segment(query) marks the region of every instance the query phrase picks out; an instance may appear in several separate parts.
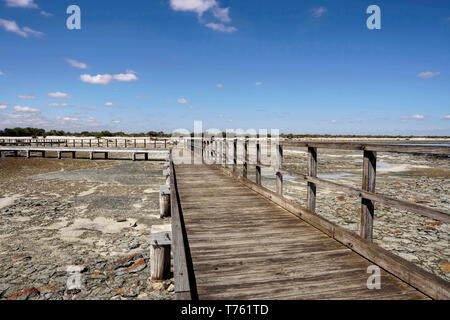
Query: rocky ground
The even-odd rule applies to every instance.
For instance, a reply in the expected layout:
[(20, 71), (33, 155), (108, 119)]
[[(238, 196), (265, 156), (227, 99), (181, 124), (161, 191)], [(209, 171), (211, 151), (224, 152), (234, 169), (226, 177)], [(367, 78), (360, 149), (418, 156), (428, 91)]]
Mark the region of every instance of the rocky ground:
[(173, 299), (173, 279), (161, 282), (152, 282), (149, 278), (149, 236), (151, 224), (165, 224), (171, 221), (159, 219), (159, 186), (166, 182), (162, 175), (163, 163), (147, 161), (88, 160), (26, 159), (5, 158), (0, 160), (0, 299)]
[[(151, 225), (170, 223), (159, 218), (158, 187), (165, 183), (162, 173), (163, 162), (143, 161), (43, 159), (0, 158), (0, 299), (173, 299), (173, 279), (162, 282), (149, 281), (149, 236)], [(381, 246), (439, 276), (450, 281), (450, 226), (435, 220), (376, 204), (374, 231), (374, 241)], [(450, 163), (447, 157), (386, 153), (378, 153), (376, 190), (380, 193), (432, 207), (450, 210)], [(360, 188), (362, 169), (362, 153), (358, 152), (319, 149), (318, 177)], [(317, 213), (337, 224), (355, 232), (359, 232), (360, 212), (360, 199), (318, 187)], [(305, 206), (306, 183), (295, 176), (295, 172), (306, 173), (306, 150), (284, 150), (284, 168), (294, 172), (293, 177), (286, 177), (283, 194)], [(275, 190), (273, 171), (263, 168), (263, 185)], [(249, 167), (249, 177), (254, 180), (254, 167)]]
[[(376, 204), (374, 224), (374, 242), (386, 249), (449, 281), (450, 281), (450, 225), (412, 213), (382, 205)], [(406, 200), (429, 207), (450, 211), (450, 162), (448, 157), (389, 153), (377, 153), (376, 192), (395, 198)], [(318, 176), (334, 182), (360, 188), (362, 183), (362, 152), (319, 149), (318, 156)], [(360, 225), (360, 199), (355, 197), (318, 187), (316, 209), (318, 214), (343, 227), (358, 233)], [(305, 150), (284, 150), (284, 167), (291, 172), (307, 173), (307, 154)], [(306, 207), (306, 182), (296, 178), (287, 176), (284, 186), (284, 195)], [(270, 171), (263, 172), (263, 185), (275, 191), (274, 177)]]

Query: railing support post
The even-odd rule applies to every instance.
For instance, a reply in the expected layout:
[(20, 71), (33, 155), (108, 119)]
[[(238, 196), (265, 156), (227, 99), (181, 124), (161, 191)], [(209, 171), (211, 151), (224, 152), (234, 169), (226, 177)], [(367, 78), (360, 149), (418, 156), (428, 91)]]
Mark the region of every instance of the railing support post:
[[(308, 148), (308, 176), (313, 177), (317, 177), (317, 148), (309, 147)], [(316, 201), (316, 184), (308, 181), (307, 184), (307, 209), (312, 212), (315, 213)]]
[(260, 141), (258, 138), (256, 145), (256, 184), (261, 186), (261, 165), (260, 167), (261, 161), (261, 148)]
[(280, 144), (276, 144), (277, 159), (277, 163), (276, 182), (276, 193), (282, 196), (283, 192), (283, 178), (282, 174), (279, 170), (282, 168), (283, 156), (283, 150), (281, 145)]
[(247, 178), (248, 168), (248, 163), (249, 159), (248, 152), (248, 146), (249, 142), (248, 139), (244, 138), (244, 148), (243, 171), (243, 177), (246, 178)]
[[(374, 193), (375, 192), (376, 172), (376, 152), (370, 151), (364, 151), (363, 166), (363, 174), (362, 189), (366, 191)], [(361, 222), (360, 233), (361, 237), (372, 242), (373, 238), (373, 230), (374, 208), (374, 202), (371, 200), (362, 197), (361, 202)]]
[(237, 170), (237, 138), (234, 138), (233, 141), (233, 172), (234, 174)]

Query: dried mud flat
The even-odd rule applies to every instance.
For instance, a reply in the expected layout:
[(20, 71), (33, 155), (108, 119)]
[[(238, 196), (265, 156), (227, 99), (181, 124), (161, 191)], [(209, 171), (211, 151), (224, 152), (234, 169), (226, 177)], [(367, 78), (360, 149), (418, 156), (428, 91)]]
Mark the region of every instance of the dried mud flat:
[[(163, 282), (149, 282), (149, 236), (151, 225), (170, 223), (159, 218), (158, 187), (165, 183), (162, 173), (162, 162), (105, 160), (37, 159), (6, 158), (0, 161), (0, 299), (173, 299), (173, 279)], [(374, 231), (374, 242), (450, 282), (450, 225), (435, 220), (385, 206), (376, 204)], [(386, 153), (378, 153), (377, 192), (432, 207), (450, 210), (450, 163), (448, 157)], [(356, 187), (361, 186), (361, 152), (319, 150), (318, 177)], [(357, 198), (318, 187), (317, 213), (337, 224), (355, 232), (359, 232), (360, 202)], [(305, 206), (306, 183), (295, 177), (295, 172), (306, 173), (307, 153), (303, 149), (293, 150), (284, 151), (284, 167), (294, 173), (292, 177), (285, 176), (284, 195)], [(82, 290), (72, 288), (67, 281), (71, 275), (66, 269), (75, 265), (81, 270)], [(270, 169), (263, 169), (263, 185), (274, 190), (274, 176)], [(254, 167), (249, 167), (249, 178), (254, 180)]]
[[(173, 279), (161, 282), (151, 282), (149, 268), (149, 239), (151, 225), (171, 223), (159, 218), (159, 186), (165, 183), (162, 173), (163, 162), (106, 160), (36, 159), (6, 158), (0, 160), (0, 299), (173, 299)], [(76, 268), (80, 271), (81, 289), (73, 281), (73, 275), (68, 268)]]

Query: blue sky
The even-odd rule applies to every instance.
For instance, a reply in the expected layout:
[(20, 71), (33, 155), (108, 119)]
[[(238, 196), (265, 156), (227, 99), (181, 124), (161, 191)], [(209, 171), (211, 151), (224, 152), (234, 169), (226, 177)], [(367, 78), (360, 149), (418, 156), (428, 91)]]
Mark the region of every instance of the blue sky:
[[(376, 1), (331, 1), (183, 0), (78, 1), (24, 0), (0, 0), (0, 127), (30, 126), (78, 131), (103, 129), (128, 132), (171, 131), (178, 128), (193, 130), (193, 120), (202, 120), (204, 128), (279, 129), (283, 132), (304, 133), (363, 134), (450, 135), (450, 1), (416, 0)], [(81, 30), (70, 30), (66, 28), (67, 6), (77, 4), (81, 10)], [(366, 25), (368, 5), (377, 4), (381, 10), (381, 30), (369, 30)]]

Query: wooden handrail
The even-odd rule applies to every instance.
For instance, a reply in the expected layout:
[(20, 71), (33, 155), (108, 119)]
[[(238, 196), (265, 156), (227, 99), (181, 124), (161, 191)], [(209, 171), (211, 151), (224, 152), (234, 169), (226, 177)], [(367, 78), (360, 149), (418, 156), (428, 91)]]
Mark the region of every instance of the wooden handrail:
[(289, 148), (295, 147), (302, 148), (306, 147), (348, 150), (370, 151), (377, 152), (385, 152), (408, 153), (434, 154), (439, 155), (450, 155), (450, 146), (420, 145), (396, 144), (374, 143), (356, 143), (348, 142), (350, 143), (338, 142), (283, 142), (282, 145)]
[(170, 193), (171, 219), (173, 243), (173, 257), (175, 288), (175, 298), (178, 300), (191, 300), (196, 299), (195, 278), (194, 274), (190, 265), (192, 262), (190, 258), (190, 254), (180, 203), (177, 187), (175, 167), (173, 161), (172, 149), (170, 152)]

